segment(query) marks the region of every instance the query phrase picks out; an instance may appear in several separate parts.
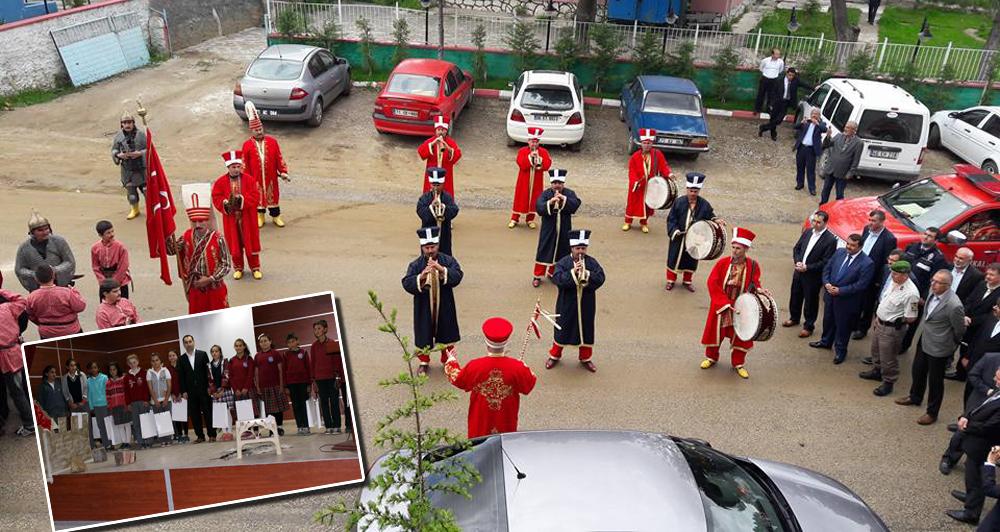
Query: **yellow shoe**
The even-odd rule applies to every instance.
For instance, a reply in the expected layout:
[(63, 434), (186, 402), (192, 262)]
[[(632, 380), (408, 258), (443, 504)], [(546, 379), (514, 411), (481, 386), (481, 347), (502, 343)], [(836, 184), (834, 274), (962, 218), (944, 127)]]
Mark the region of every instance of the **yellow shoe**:
[(236, 280), (240, 280), (243, 276), (244, 275), (242, 270), (235, 270), (233, 274), (233, 278)]
[(127, 219), (130, 220), (135, 218), (139, 216), (140, 212), (138, 205), (131, 205), (129, 213), (127, 216)]
[(258, 212), (257, 220), (258, 224), (258, 228), (262, 228), (264, 226), (265, 222), (265, 214), (263, 213)]
[(510, 220), (507, 226), (510, 229), (516, 228), (517, 222), (513, 220)]
[(642, 225), (641, 228), (642, 233), (649, 233), (649, 229), (647, 225)]
[(276, 216), (272, 217), (272, 220), (275, 226), (281, 228), (285, 227), (285, 222), (282, 220), (281, 215)]
[(263, 276), (261, 271), (259, 270), (253, 270), (252, 275), (255, 280), (261, 280)]
[(714, 366), (717, 362), (714, 360), (707, 358), (705, 358), (700, 365), (701, 370), (702, 369), (708, 369)]
[(735, 369), (739, 376), (744, 379), (748, 379), (749, 378), (749, 374), (745, 367), (741, 365), (742, 366), (737, 366)]
[(529, 221), (527, 224), (527, 226), (531, 229), (535, 229), (537, 226), (535, 222), (533, 221)]
[(631, 227), (630, 224), (623, 224), (622, 228), (620, 229), (623, 231), (629, 231)]

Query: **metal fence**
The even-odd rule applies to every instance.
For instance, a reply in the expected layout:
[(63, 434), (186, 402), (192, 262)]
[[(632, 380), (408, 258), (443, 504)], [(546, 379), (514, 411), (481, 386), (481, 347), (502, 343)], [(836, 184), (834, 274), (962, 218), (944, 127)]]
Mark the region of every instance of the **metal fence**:
[[(674, 52), (685, 40), (694, 43), (694, 61), (710, 63), (721, 49), (731, 47), (739, 55), (742, 67), (753, 67), (775, 47), (780, 48), (787, 62), (800, 64), (819, 52), (831, 71), (844, 71), (849, 59), (859, 53), (870, 57), (873, 75), (891, 75), (912, 64), (916, 77), (937, 79), (945, 65), (951, 65), (956, 81), (984, 81), (994, 51), (959, 48), (950, 45), (942, 47), (882, 42), (877, 43), (839, 42), (820, 37), (807, 37), (754, 33), (737, 33), (694, 28), (648, 27), (633, 25), (608, 24), (622, 45), (622, 59), (630, 59), (645, 33), (652, 33), (664, 54)], [(410, 44), (434, 44), (438, 43), (439, 15), (437, 9), (419, 10), (373, 5), (301, 3), (278, 0), (268, 0), (266, 21), (268, 33), (320, 34), (329, 21), (335, 22), (339, 37), (354, 39), (361, 37), (356, 22), (364, 18), (370, 26), (373, 39), (382, 42), (392, 41), (393, 23), (397, 19), (407, 20)], [(472, 47), (472, 30), (481, 25), (486, 31), (485, 48), (509, 49), (507, 37), (517, 22), (527, 23), (539, 44), (539, 52), (553, 53), (557, 38), (565, 32), (571, 32), (578, 42), (587, 46), (591, 29), (599, 23), (578, 22), (572, 19), (518, 18), (512, 15), (471, 14), (466, 12), (446, 11), (444, 17), (445, 47)]]

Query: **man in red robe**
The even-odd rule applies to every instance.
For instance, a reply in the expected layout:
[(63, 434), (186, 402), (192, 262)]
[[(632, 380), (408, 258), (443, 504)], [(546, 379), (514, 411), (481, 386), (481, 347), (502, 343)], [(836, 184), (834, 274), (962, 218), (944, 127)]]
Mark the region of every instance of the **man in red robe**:
[(212, 203), (222, 216), (225, 239), (228, 243), (233, 265), (233, 276), (237, 281), (243, 277), (245, 255), (254, 279), (262, 279), (259, 254), (261, 249), (259, 231), (255, 214), (259, 201), (256, 184), (253, 177), (243, 171), (241, 151), (229, 151), (222, 154), (228, 171), (217, 179), (212, 187)]
[(189, 304), (189, 314), (228, 308), (227, 289), (224, 279), (231, 269), (231, 260), (228, 246), (222, 235), (214, 229), (211, 212), (211, 190), (209, 184), (190, 184), (182, 186), (182, 194), (185, 207), (191, 226), (182, 236), (179, 251), (179, 275), (182, 279)]
[[(449, 128), (448, 120), (442, 116), (438, 116), (435, 122), (435, 135), (422, 143), (418, 148), (418, 154), (426, 163), (426, 169), (438, 167), (446, 169), (446, 180), (444, 184), (444, 189), (452, 198), (456, 199), (454, 188), (455, 175), (454, 166), (462, 156), (461, 151), (455, 141), (447, 135)], [(430, 183), (423, 179), (423, 193), (430, 191)]]
[(286, 226), (281, 217), (279, 178), (285, 181), (290, 181), (287, 175), (287, 167), (276, 139), (269, 135), (265, 135), (262, 122), (252, 102), (247, 101), (246, 106), (249, 126), (252, 136), (243, 143), (242, 151), (246, 173), (254, 178), (259, 202), (257, 209), (257, 226), (263, 228), (266, 213), (271, 215), (274, 225), (280, 228)]
[(729, 339), (732, 347), (731, 358), (732, 365), (741, 378), (748, 379), (750, 374), (744, 367), (746, 355), (753, 346), (753, 342), (740, 339), (735, 333), (733, 325), (735, 300), (743, 293), (759, 291), (769, 295), (767, 290), (760, 287), (761, 269), (759, 263), (749, 258), (747, 253), (756, 235), (748, 229), (733, 227), (732, 256), (722, 258), (717, 261), (708, 278), (707, 283), (710, 299), (710, 305), (701, 343), (705, 346), (705, 357), (700, 366), (704, 370), (713, 367), (719, 360), (720, 347), (724, 339)]
[(517, 431), (518, 413), (521, 394), (528, 395), (536, 384), (536, 377), (523, 361), (506, 356), (506, 344), (513, 331), (513, 325), (505, 318), (491, 317), (484, 322), (482, 328), (486, 340), (487, 356), (473, 359), (463, 369), (451, 350), (444, 370), (452, 385), (471, 393), (468, 420), (468, 435), (469, 439), (492, 434)]
[(537, 228), (534, 222), (536, 202), (542, 191), (545, 172), (551, 167), (551, 159), (548, 151), (539, 145), (543, 129), (538, 127), (529, 127), (527, 131), (528, 135), (528, 146), (521, 148), (518, 152), (516, 160), (519, 170), (515, 190), (511, 219), (507, 227), (512, 229), (519, 223), (521, 215), (526, 215), (527, 226), (532, 229)]
[(630, 230), (633, 219), (638, 218), (643, 233), (648, 233), (648, 218), (653, 215), (654, 210), (647, 207), (645, 203), (646, 185), (649, 179), (656, 176), (667, 178), (672, 178), (671, 170), (661, 151), (652, 148), (656, 137), (656, 130), (643, 128), (640, 132), (640, 150), (633, 154), (628, 162), (629, 178), (624, 224), (621, 230), (626, 231)]

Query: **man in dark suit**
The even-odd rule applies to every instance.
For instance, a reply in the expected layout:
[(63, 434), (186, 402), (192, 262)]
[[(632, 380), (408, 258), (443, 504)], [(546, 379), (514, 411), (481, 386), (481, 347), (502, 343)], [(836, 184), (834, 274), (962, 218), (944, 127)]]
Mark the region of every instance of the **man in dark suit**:
[[(997, 302), (992, 309), (990, 316), (983, 319), (974, 338), (971, 339), (969, 348), (960, 360), (959, 365), (971, 372), (986, 353), (993, 352), (1000, 352), (1000, 325), (998, 325), (998, 318), (1000, 318), (1000, 302)], [(968, 393), (968, 382), (967, 384), (967, 395)]]
[(855, 233), (848, 237), (845, 249), (838, 249), (824, 268), (822, 279), (825, 291), (824, 298), (825, 307), (824, 314), (823, 333), (820, 340), (809, 344), (813, 348), (829, 348), (833, 346), (835, 350), (834, 364), (841, 364), (846, 358), (850, 334), (860, 312), (864, 288), (870, 286), (875, 267), (870, 258), (861, 252), (861, 236)]
[(827, 126), (821, 117), (819, 108), (813, 108), (809, 117), (805, 117), (803, 121), (795, 126), (797, 132), (794, 147), (796, 158), (796, 190), (801, 190), (807, 181), (810, 195), (816, 195), (816, 185), (815, 181), (817, 161), (823, 151), (823, 135), (827, 130)]
[(797, 105), (798, 101), (798, 90), (800, 84), (796, 68), (788, 67), (783, 80), (779, 85), (779, 90), (784, 107), (782, 114), (786, 114), (792, 107)]
[[(996, 482), (996, 467), (998, 462), (1000, 462), (1000, 448), (994, 446), (988, 455), (987, 462), (983, 464), (982, 468), (983, 490), (985, 496), (1000, 499), (1000, 487)], [(978, 530), (983, 531), (993, 531), (1000, 530), (1000, 503), (997, 503), (986, 517), (980, 524)]]
[[(950, 270), (954, 279), (953, 290), (962, 302), (964, 307), (968, 307), (971, 300), (971, 295), (984, 281), (984, 274), (972, 264), (974, 255), (971, 249), (964, 247), (957, 249)], [(960, 364), (950, 365), (945, 377), (953, 380), (964, 381), (966, 377), (966, 368)], [(959, 360), (964, 357), (969, 347), (971, 336), (967, 331), (967, 338), (964, 338), (959, 350)], [(967, 311), (966, 316), (970, 316)]]
[(875, 209), (869, 212), (869, 222), (865, 227), (862, 233), (862, 251), (871, 258), (876, 267), (876, 271), (872, 284), (865, 293), (863, 301), (862, 311), (852, 337), (855, 341), (864, 338), (872, 322), (878, 297), (883, 287), (883, 282), (888, 277), (890, 264), (887, 260), (890, 252), (896, 248), (897, 240), (894, 234), (885, 227), (885, 212), (880, 209)]
[[(1000, 263), (992, 263), (985, 270), (984, 279), (966, 299), (965, 312), (967, 328), (963, 343), (971, 346), (977, 337), (984, 324), (991, 318), (994, 306), (1000, 301)], [(965, 352), (961, 356), (966, 357)]]
[(192, 335), (185, 335), (182, 340), (184, 349), (178, 360), (177, 371), (182, 397), (187, 400), (189, 419), (192, 423), (197, 438), (195, 444), (205, 442), (203, 427), (203, 417), (210, 441), (215, 441), (215, 430), (212, 426), (212, 405), (208, 391), (208, 372), (209, 358), (205, 351), (195, 349), (195, 340)]
[[(932, 276), (939, 270), (947, 268), (947, 263), (943, 254), (936, 244), (940, 230), (936, 227), (928, 227), (924, 232), (920, 241), (909, 245), (905, 249), (904, 259), (911, 263), (917, 287), (922, 299), (922, 306), (927, 297)], [(916, 332), (917, 324), (913, 324), (909, 328), (904, 338), (901, 348), (901, 352), (908, 351)]]
[(799, 333), (800, 338), (810, 337), (814, 330), (819, 308), (819, 294), (822, 287), (822, 276), (824, 268), (836, 249), (836, 238), (827, 228), (829, 217), (827, 212), (820, 210), (814, 213), (810, 219), (812, 229), (803, 232), (793, 249), (794, 274), (793, 273), (789, 306), (789, 319), (782, 323), (783, 328), (799, 325), (800, 315), (805, 315), (802, 329)]
[[(965, 391), (965, 400), (963, 404), (963, 413), (968, 412), (985, 401), (996, 387), (994, 376), (1000, 368), (1000, 352), (987, 353), (971, 368)], [(939, 471), (945, 475), (949, 474), (962, 457), (962, 441), (964, 433), (958, 430), (958, 423), (948, 424), (948, 430), (954, 433), (939, 465)]]
[[(978, 523), (984, 502), (984, 495), (981, 465), (985, 462), (993, 445), (1000, 441), (1000, 391), (995, 390), (984, 402), (968, 411), (958, 422), (958, 428), (962, 435), (962, 449), (966, 457), (965, 484), (965, 493), (954, 491), (952, 495), (964, 502), (964, 510), (949, 510), (945, 513), (953, 519), (970, 524)], [(994, 383), (1000, 388), (1000, 370), (994, 374)]]

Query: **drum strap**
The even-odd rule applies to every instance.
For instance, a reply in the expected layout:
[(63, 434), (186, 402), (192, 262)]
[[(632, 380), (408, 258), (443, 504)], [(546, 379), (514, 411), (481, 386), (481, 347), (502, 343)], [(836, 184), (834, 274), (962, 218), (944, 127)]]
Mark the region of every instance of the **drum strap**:
[(754, 274), (754, 267), (756, 266), (756, 262), (751, 259), (747, 256), (747, 260), (750, 266), (749, 277), (749, 282), (747, 290), (752, 293), (756, 293), (757, 289), (757, 285), (753, 282)]

